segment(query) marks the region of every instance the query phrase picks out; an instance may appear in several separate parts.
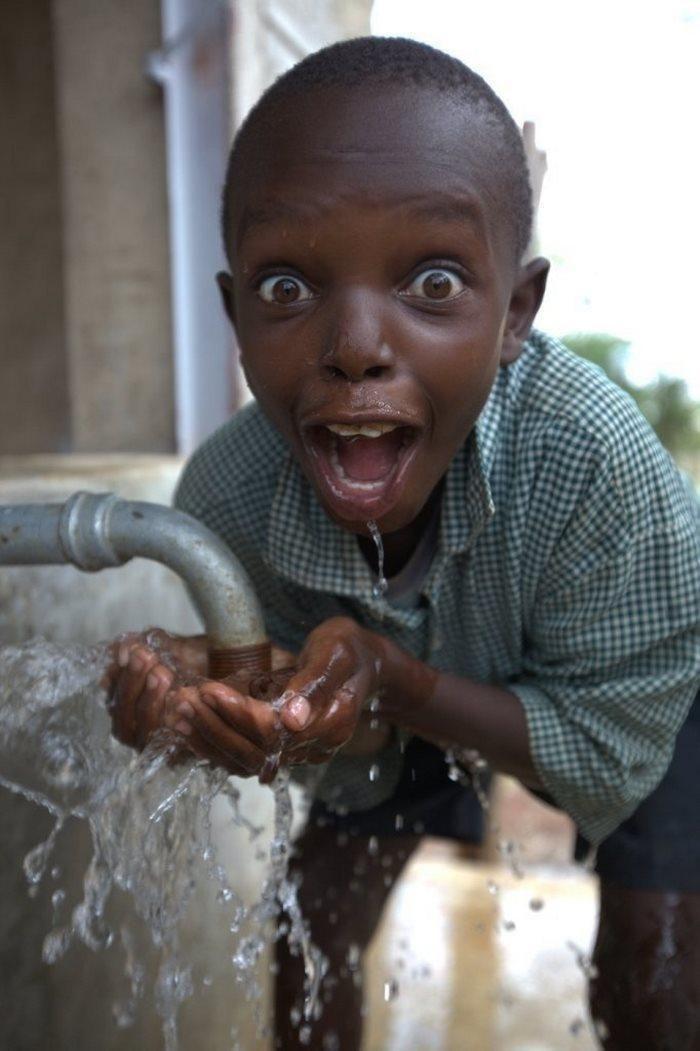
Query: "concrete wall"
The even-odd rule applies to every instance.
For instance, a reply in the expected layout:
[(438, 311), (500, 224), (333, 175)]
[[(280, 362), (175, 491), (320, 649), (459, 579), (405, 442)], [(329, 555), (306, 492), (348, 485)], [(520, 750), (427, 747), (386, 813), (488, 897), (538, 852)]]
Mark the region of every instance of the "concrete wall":
[(0, 7), (0, 253), (0, 449), (6, 453), (45, 450), (68, 450), (71, 436), (63, 309), (62, 230), (58, 143), (54, 104), (53, 37), (50, 0), (5, 0)]
[(144, 74), (146, 54), (161, 44), (160, 0), (31, 0), (6, 0), (0, 7), (0, 117), (3, 147), (0, 165), (0, 453), (79, 451), (170, 451), (175, 448), (164, 134), (161, 91)]
[(159, 0), (54, 0), (57, 111), (62, 160), (66, 310), (66, 342), (68, 349), (74, 451), (168, 451), (174, 448), (167, 207), (161, 91), (144, 76), (145, 55), (161, 43)]

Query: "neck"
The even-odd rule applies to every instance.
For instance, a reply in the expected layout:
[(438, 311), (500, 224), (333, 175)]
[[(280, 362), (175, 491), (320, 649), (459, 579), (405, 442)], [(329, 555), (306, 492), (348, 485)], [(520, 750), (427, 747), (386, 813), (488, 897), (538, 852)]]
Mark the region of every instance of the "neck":
[[(401, 571), (414, 552), (428, 525), (441, 499), (442, 491), (442, 483), (440, 481), (417, 517), (408, 525), (392, 533), (382, 534), (382, 540), (384, 548), (384, 573), (387, 578), (391, 578)], [(358, 542), (363, 555), (374, 572), (378, 571), (377, 549), (371, 536), (358, 536)]]

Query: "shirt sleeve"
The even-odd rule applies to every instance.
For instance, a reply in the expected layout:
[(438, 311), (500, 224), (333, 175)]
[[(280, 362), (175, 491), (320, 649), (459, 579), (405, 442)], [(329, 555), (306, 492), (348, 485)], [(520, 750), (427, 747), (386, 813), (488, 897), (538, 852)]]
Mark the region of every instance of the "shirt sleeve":
[(700, 685), (700, 554), (696, 512), (672, 469), (661, 471), (642, 505), (625, 500), (625, 480), (611, 463), (597, 477), (564, 530), (544, 571), (527, 625), (522, 675), (509, 685), (525, 709), (533, 759), (544, 786), (560, 807), (572, 816), (584, 836), (593, 843), (601, 842), (655, 788), (670, 763), (675, 739)]

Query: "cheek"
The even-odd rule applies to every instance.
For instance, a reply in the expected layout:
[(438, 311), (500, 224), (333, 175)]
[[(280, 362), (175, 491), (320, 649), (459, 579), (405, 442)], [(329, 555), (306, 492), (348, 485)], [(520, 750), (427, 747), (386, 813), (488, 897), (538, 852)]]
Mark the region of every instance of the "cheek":
[(479, 344), (462, 342), (439, 355), (435, 355), (426, 374), (428, 387), (435, 405), (438, 423), (448, 432), (469, 430), (487, 399), (497, 373), (500, 347), (498, 340), (492, 337), (487, 344)]

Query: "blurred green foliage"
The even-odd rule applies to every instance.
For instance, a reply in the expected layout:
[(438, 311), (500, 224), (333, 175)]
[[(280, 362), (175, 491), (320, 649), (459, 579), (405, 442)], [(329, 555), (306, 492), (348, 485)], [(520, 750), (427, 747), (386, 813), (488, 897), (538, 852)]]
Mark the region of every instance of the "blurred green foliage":
[(597, 365), (619, 386), (631, 395), (671, 455), (685, 467), (697, 472), (700, 455), (700, 404), (691, 398), (685, 380), (660, 374), (651, 384), (636, 387), (625, 374), (629, 343), (614, 336), (602, 333), (574, 333), (563, 337), (562, 341), (568, 348)]

